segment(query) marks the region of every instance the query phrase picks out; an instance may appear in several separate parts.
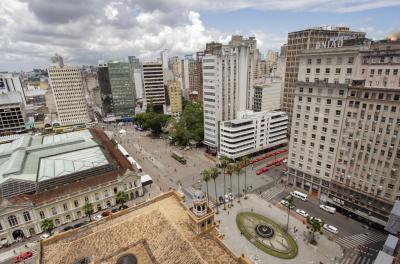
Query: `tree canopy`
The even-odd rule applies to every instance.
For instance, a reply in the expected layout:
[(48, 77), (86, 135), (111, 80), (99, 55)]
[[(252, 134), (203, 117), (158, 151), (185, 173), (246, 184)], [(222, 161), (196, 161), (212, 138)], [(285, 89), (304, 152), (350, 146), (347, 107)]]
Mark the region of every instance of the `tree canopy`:
[(146, 130), (151, 130), (152, 133), (158, 135), (162, 132), (162, 128), (166, 125), (168, 120), (168, 116), (166, 115), (157, 113), (151, 110), (150, 110), (143, 113), (136, 114), (134, 118), (134, 123), (139, 126)]
[(174, 142), (176, 142), (181, 145), (188, 145), (192, 139), (194, 142), (200, 142), (204, 139), (203, 122), (203, 104), (196, 102), (186, 102), (186, 104), (180, 119), (175, 122), (172, 129), (170, 134)]

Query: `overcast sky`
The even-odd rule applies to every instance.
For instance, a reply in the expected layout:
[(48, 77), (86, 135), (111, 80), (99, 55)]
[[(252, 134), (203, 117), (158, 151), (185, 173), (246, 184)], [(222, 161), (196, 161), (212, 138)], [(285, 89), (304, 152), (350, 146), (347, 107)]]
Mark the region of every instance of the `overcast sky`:
[(90, 0), (0, 0), (0, 71), (10, 71), (29, 70), (35, 67), (48, 67), (51, 56), (56, 52), (62, 55), (68, 64), (96, 64), (98, 60), (125, 59), (129, 54), (141, 57), (154, 56), (164, 49), (168, 49), (170, 56), (189, 54), (205, 48), (205, 44), (212, 40), (226, 42), (231, 34), (242, 34), (246, 36), (256, 36), (258, 48), (264, 53), (269, 49), (277, 50), (286, 40), (288, 32), (299, 30), (312, 26), (327, 25), (348, 25), (354, 30), (366, 31), (369, 38), (382, 39), (390, 33), (400, 29), (400, 0), (251, 0)]

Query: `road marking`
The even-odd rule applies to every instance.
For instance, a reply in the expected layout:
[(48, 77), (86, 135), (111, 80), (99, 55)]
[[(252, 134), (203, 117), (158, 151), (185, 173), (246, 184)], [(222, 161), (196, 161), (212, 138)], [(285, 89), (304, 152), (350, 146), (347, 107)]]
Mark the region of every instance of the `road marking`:
[(387, 235), (380, 233), (371, 233), (367, 235), (363, 234), (358, 234), (350, 236), (338, 238), (336, 242), (343, 246), (347, 248), (352, 248), (372, 243), (383, 241), (386, 239)]
[(260, 196), (263, 199), (267, 201), (269, 201), (273, 199), (275, 197), (282, 192), (283, 192), (283, 189), (281, 187), (277, 186), (273, 186), (273, 187), (263, 192)]

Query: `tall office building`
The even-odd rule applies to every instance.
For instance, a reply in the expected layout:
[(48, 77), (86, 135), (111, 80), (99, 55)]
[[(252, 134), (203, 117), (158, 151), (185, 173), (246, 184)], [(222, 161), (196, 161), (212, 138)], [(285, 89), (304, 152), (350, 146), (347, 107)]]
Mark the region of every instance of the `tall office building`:
[(294, 32), (288, 33), (288, 42), (286, 48), (286, 62), (284, 84), (282, 98), (282, 110), (288, 113), (289, 119), (289, 127), (291, 124), (291, 120), (293, 108), (293, 103), (295, 84), (297, 82), (299, 66), (299, 56), (303, 51), (316, 48), (317, 43), (325, 43), (330, 40), (340, 36), (357, 37), (364, 37), (366, 33), (350, 31), (348, 27), (336, 27), (326, 26), (324, 27), (317, 27)]
[(170, 104), (172, 116), (180, 116), (182, 113), (182, 97), (181, 82), (176, 80), (174, 81), (169, 81), (167, 86), (169, 97)]
[(0, 73), (0, 95), (3, 94), (11, 93), (15, 92), (19, 95), (21, 99), (23, 104), (26, 105), (26, 99), (25, 92), (22, 85), (21, 81), (18, 75), (10, 73)]
[(252, 37), (246, 40), (241, 36), (232, 36), (232, 40), (227, 45), (223, 45), (216, 43), (207, 44), (206, 53), (203, 59), (203, 90), (204, 112), (204, 128), (205, 142), (210, 152), (215, 153), (219, 150), (218, 136), (219, 130), (219, 122), (237, 118), (237, 112), (252, 108), (253, 102), (253, 73), (255, 62), (256, 39)]
[(254, 90), (253, 109), (256, 112), (267, 111), (280, 110), (281, 89), (282, 83), (282, 79), (278, 77), (274, 78), (264, 78), (261, 83), (256, 83), (253, 87)]
[(112, 95), (113, 111), (115, 116), (122, 117), (128, 117), (134, 114), (135, 107), (135, 103), (134, 90), (131, 70), (129, 62), (115, 61), (108, 61), (108, 67), (111, 89)]
[(164, 85), (164, 78), (163, 69), (161, 61), (156, 61), (152, 62), (143, 62), (143, 84), (145, 96), (147, 103), (152, 102), (154, 107), (159, 111), (163, 108), (166, 103), (166, 97)]
[(190, 84), (189, 80), (190, 76), (190, 68), (194, 61), (193, 56), (191, 55), (185, 55), (184, 59), (182, 61), (182, 68), (183, 66), (182, 73), (182, 89), (184, 98), (188, 99), (189, 97)]
[(395, 200), (400, 199), (400, 180), (398, 172), (400, 168), (400, 139), (399, 135), (400, 125), (400, 82), (398, 66), (400, 62), (400, 42), (381, 41), (373, 42), (363, 39), (347, 39), (345, 37), (332, 40), (330, 45), (322, 41), (316, 49), (303, 52), (298, 58), (299, 62), (298, 80), (295, 92), (288, 167), (288, 184), (317, 196), (321, 200), (372, 222), (384, 225)]
[(100, 89), (101, 98), (102, 104), (102, 113), (104, 116), (108, 116), (108, 115), (113, 113), (113, 105), (111, 87), (109, 74), (108, 67), (107, 63), (103, 62), (104, 61), (99, 61), (97, 69), (97, 76)]
[(161, 51), (160, 56), (163, 70), (164, 69), (168, 69), (168, 51), (167, 49), (163, 49), (165, 50)]
[(266, 61), (272, 62), (276, 62), (279, 54), (278, 52), (270, 50), (268, 50), (266, 57)]
[(79, 67), (73, 66), (63, 65), (62, 61), (53, 58), (53, 65), (48, 68), (49, 80), (54, 97), (58, 116), (62, 125), (64, 126), (68, 125), (81, 124), (90, 122), (85, 98), (81, 72)]
[(194, 59), (192, 55), (186, 55), (182, 63), (182, 72), (183, 94), (185, 98), (194, 101), (201, 101), (203, 97), (202, 91), (203, 87), (202, 64), (202, 59), (205, 53), (201, 52), (196, 52), (196, 58)]

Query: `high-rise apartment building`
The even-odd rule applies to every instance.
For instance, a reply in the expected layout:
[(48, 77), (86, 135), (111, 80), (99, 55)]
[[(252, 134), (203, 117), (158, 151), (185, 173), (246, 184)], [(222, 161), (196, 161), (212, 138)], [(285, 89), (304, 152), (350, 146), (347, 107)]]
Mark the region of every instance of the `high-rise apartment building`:
[(184, 86), (183, 91), (184, 97), (192, 101), (201, 101), (203, 97), (203, 87), (202, 64), (202, 59), (205, 53), (201, 52), (196, 52), (196, 58), (194, 59), (192, 55), (187, 55), (182, 62), (182, 82)]
[(112, 94), (113, 110), (115, 116), (126, 117), (134, 115), (135, 105), (134, 89), (133, 85), (132, 75), (130, 65), (128, 62), (116, 61), (108, 61), (108, 67), (111, 89)]
[(169, 81), (167, 86), (169, 97), (171, 112), (172, 116), (180, 116), (182, 112), (182, 94), (181, 85), (180, 81), (174, 80), (176, 81)]
[(79, 67), (74, 66), (62, 65), (59, 61), (55, 61), (56, 64), (54, 64), (48, 68), (49, 80), (55, 101), (57, 111), (60, 121), (63, 126), (69, 125), (80, 124), (90, 122), (84, 92), (81, 72)]
[(244, 39), (242, 36), (232, 36), (232, 40), (226, 45), (220, 45), (216, 43), (207, 44), (206, 54), (203, 59), (203, 90), (204, 112), (204, 128), (205, 142), (210, 152), (216, 153), (219, 148), (219, 128), (219, 122), (237, 118), (237, 112), (251, 109), (253, 104), (253, 72), (255, 65), (255, 58), (256, 42), (255, 38)]
[(104, 116), (108, 116), (108, 115), (113, 113), (113, 107), (112, 94), (110, 80), (109, 74), (108, 67), (107, 63), (101, 61), (98, 63), (97, 72), (97, 76), (100, 89), (101, 98), (102, 104), (102, 113)]
[(400, 199), (400, 182), (398, 171), (400, 167), (399, 131), (400, 127), (400, 85), (399, 80), (400, 42), (373, 42), (363, 39), (338, 39), (331, 45), (320, 44), (317, 49), (305, 51), (299, 58), (298, 80), (295, 92), (288, 167), (288, 184), (308, 192), (319, 197), (321, 201), (329, 203), (350, 213), (379, 224), (384, 225), (395, 200)]
[(294, 32), (288, 33), (288, 42), (286, 48), (286, 62), (282, 100), (282, 110), (288, 113), (289, 119), (289, 125), (291, 124), (291, 120), (293, 108), (295, 88), (295, 83), (297, 82), (299, 67), (299, 56), (303, 51), (316, 48), (317, 43), (322, 43), (327, 44), (327, 40), (330, 46), (333, 39), (340, 36), (353, 37), (364, 37), (366, 33), (350, 31), (348, 27), (336, 27), (326, 26), (324, 27), (317, 27)]
[(190, 82), (189, 83), (190, 75), (190, 70), (191, 66), (194, 62), (193, 56), (191, 54), (189, 55), (185, 55), (184, 59), (182, 61), (182, 86), (183, 94), (184, 98), (188, 99), (189, 98)]
[(273, 62), (277, 62), (277, 60), (279, 53), (275, 51), (269, 50), (268, 51), (266, 57), (266, 61)]
[(166, 98), (164, 84), (164, 80), (163, 67), (161, 61), (156, 61), (154, 62), (147, 62), (143, 63), (143, 82), (145, 97), (148, 104), (151, 101), (154, 107), (161, 109), (166, 103)]

